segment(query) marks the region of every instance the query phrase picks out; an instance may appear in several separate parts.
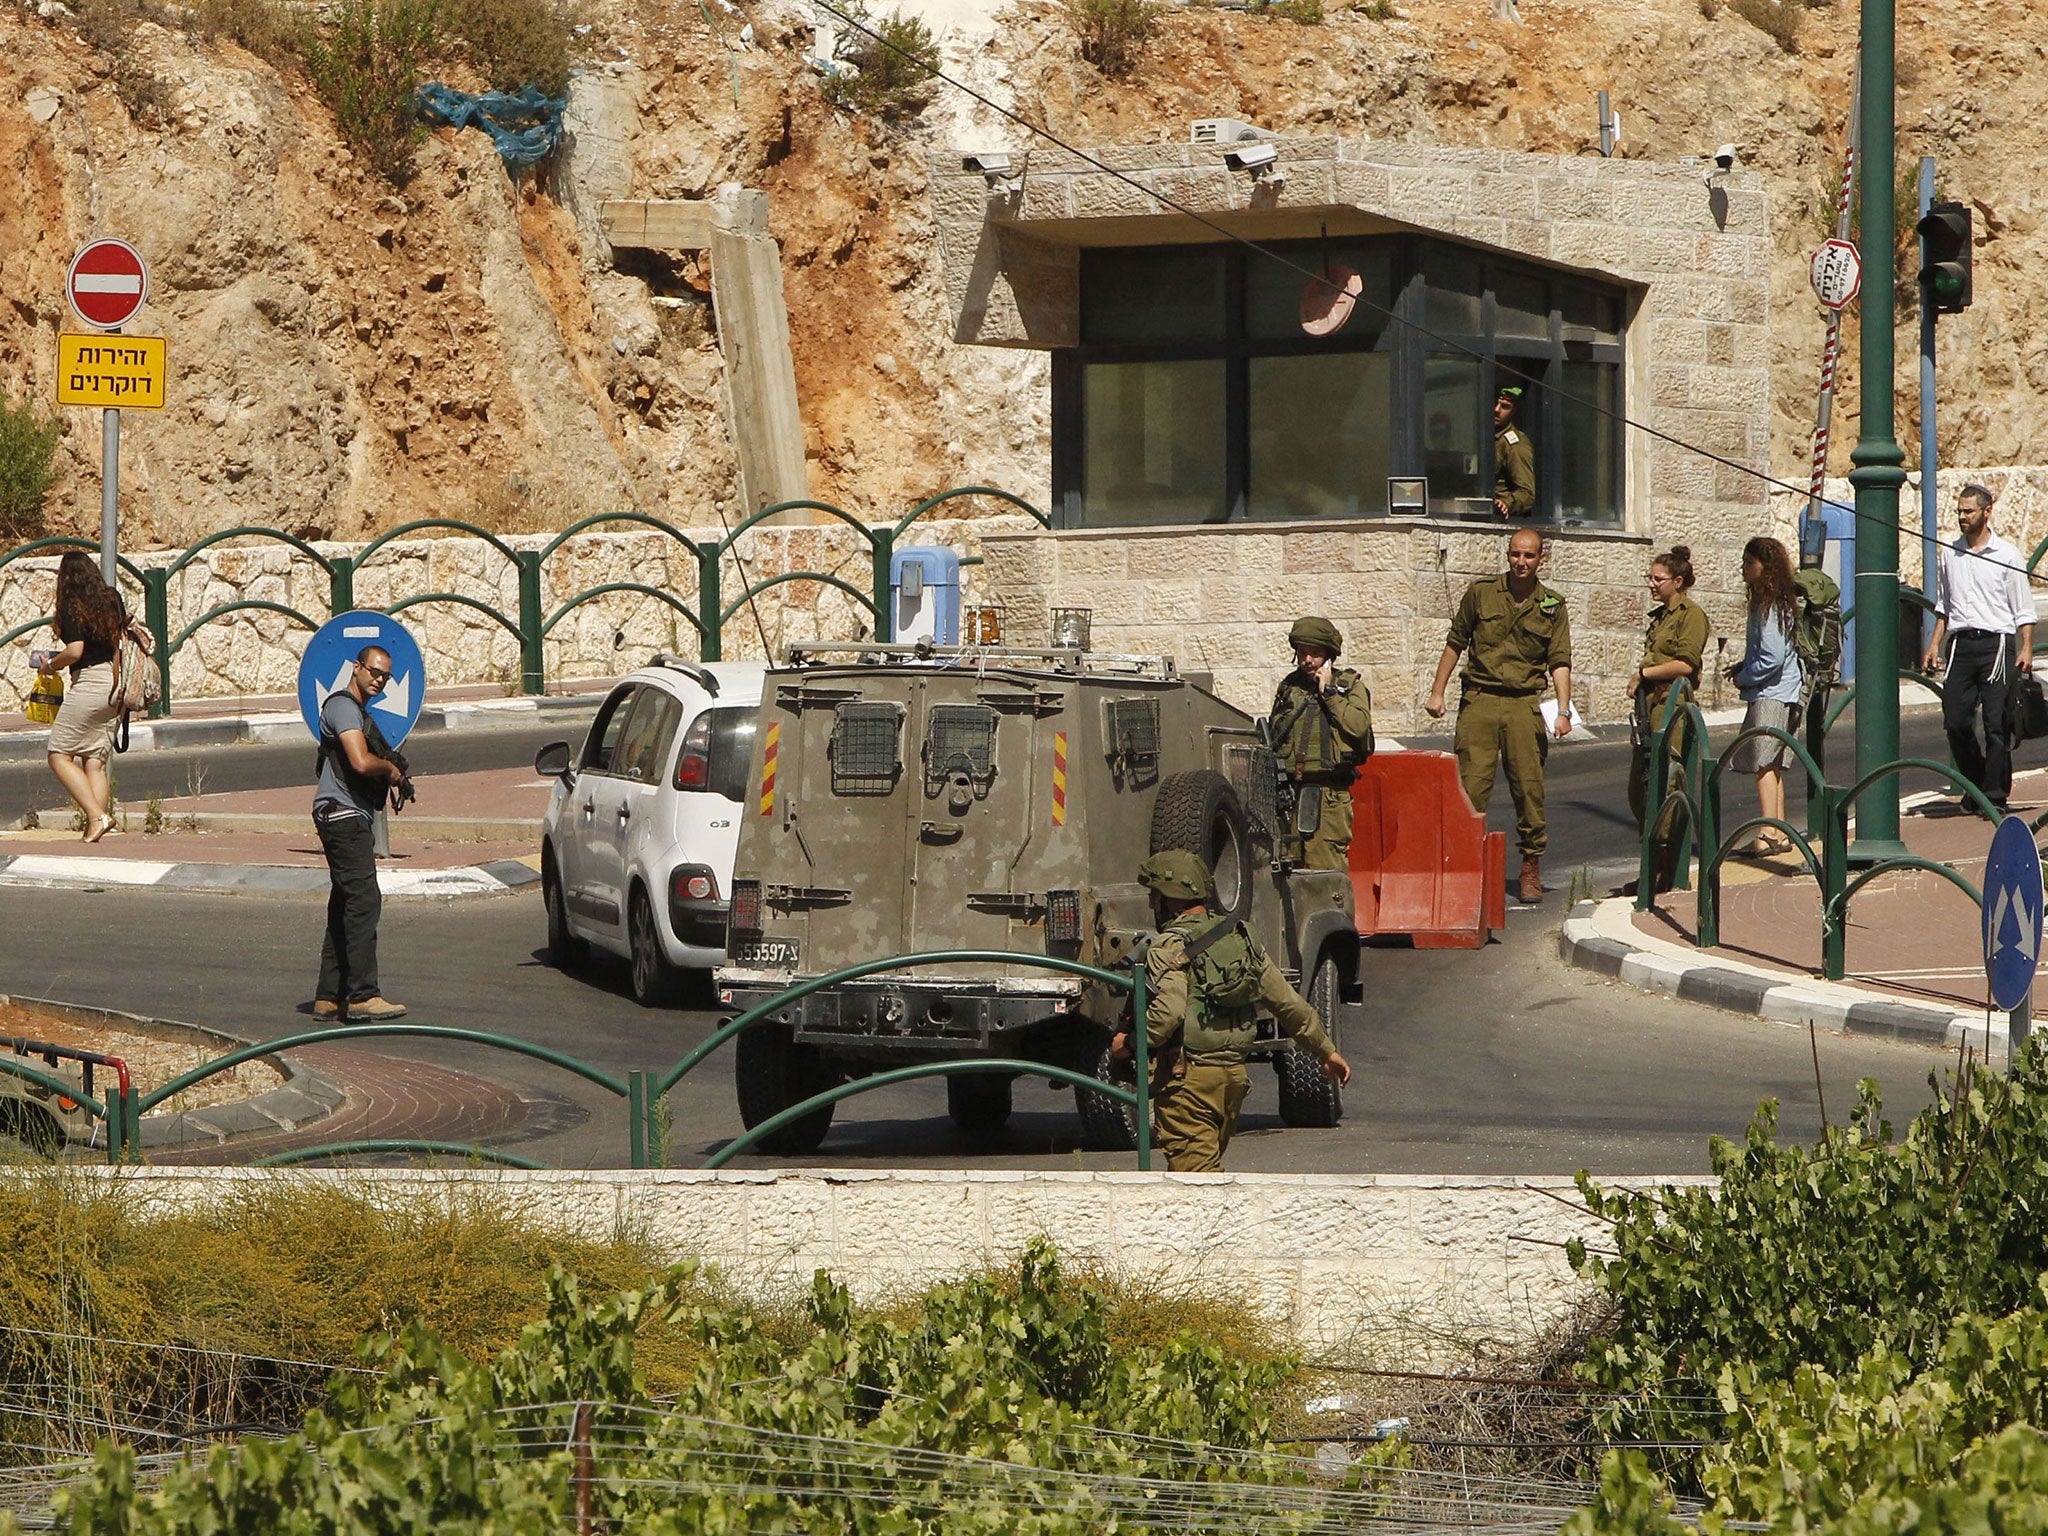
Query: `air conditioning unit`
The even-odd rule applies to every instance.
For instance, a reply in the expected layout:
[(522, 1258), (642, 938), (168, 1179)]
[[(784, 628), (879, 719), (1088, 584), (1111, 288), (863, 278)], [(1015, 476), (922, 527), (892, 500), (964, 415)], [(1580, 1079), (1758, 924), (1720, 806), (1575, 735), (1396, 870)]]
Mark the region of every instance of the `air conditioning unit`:
[(1226, 118), (1197, 119), (1191, 124), (1190, 142), (1196, 144), (1228, 144), (1252, 140), (1270, 139), (1274, 137), (1272, 132), (1238, 120)]

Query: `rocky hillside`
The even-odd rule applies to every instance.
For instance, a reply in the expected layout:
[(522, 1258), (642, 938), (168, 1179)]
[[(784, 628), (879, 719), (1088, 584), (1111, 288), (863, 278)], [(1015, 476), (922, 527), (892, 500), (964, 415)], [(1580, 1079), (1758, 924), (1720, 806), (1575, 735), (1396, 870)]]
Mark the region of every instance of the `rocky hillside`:
[[(66, 258), (88, 233), (133, 238), (155, 263), (150, 323), (171, 338), (172, 408), (128, 420), (123, 505), (133, 541), (178, 542), (243, 521), (344, 538), (420, 515), (456, 515), (515, 531), (628, 505), (702, 525), (734, 512), (737, 488), (703, 262), (623, 254), (614, 268), (587, 251), (560, 177), (514, 183), (480, 133), (436, 132), (402, 188), (365, 169), (304, 79), (164, 20), (134, 22), (115, 44), (58, 0), (0, 1), (0, 394), (49, 404)], [(1594, 136), (1593, 90), (1609, 88), (1623, 115), (1623, 154), (1669, 160), (1733, 140), (1768, 180), (1776, 239), (1774, 469), (1802, 483), (1822, 326), (1805, 286), (1805, 259), (1831, 220), (1853, 48), (1853, 0), (1805, 10), (1793, 52), (1719, 0), (1522, 0), (1522, 26), (1493, 20), (1487, 0), (1397, 0), (1393, 18), (1334, 8), (1320, 25), (1192, 6), (1167, 13), (1131, 77), (1111, 82), (1081, 60), (1062, 4), (1025, 0), (993, 14), (931, 0), (947, 66), (995, 99), (1083, 144), (1180, 139), (1194, 116), (1239, 116), (1275, 128), (1573, 153)], [(824, 15), (795, 0), (730, 7), (580, 0), (578, 103), (595, 103), (577, 154), (606, 158), (636, 197), (694, 198), (729, 180), (767, 189), (784, 266), (813, 495), (877, 514), (930, 490), (976, 478), (1044, 494), (1047, 408), (1043, 358), (949, 345), (924, 190), (924, 159), (963, 145), (1024, 147), (1025, 131), (942, 85), (920, 118), (895, 125), (828, 106), (808, 65)], [(1949, 463), (2021, 463), (2042, 457), (2034, 400), (2048, 385), (2039, 271), (2048, 125), (2026, 105), (2048, 54), (2048, 9), (2034, 0), (1901, 0), (1901, 163), (1936, 154), (1945, 191), (1977, 206), (1977, 306), (1944, 326), (1943, 453)], [(52, 524), (83, 527), (96, 519), (98, 431), (91, 413), (67, 412)], [(1901, 436), (1910, 435), (1913, 319), (1902, 329)], [(1837, 432), (1839, 473), (1855, 433)]]

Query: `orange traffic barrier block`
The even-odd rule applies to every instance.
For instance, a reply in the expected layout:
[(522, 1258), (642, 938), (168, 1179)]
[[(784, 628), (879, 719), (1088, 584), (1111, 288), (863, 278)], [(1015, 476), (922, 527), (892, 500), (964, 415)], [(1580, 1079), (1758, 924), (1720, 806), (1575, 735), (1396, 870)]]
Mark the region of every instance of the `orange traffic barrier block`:
[(1486, 831), (1485, 818), (1473, 810), (1462, 789), (1453, 752), (1404, 750), (1377, 753), (1366, 762), (1353, 786), (1354, 826), (1349, 859), (1360, 936), (1409, 935), (1417, 948), (1481, 947), (1505, 922), (1506, 836)]

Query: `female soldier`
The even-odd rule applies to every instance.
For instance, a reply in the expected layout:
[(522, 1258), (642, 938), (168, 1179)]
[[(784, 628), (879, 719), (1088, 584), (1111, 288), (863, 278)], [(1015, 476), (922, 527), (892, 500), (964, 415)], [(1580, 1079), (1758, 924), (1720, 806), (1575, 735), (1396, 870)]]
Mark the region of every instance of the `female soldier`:
[[(1653, 602), (1641, 662), (1631, 675), (1626, 689), (1634, 710), (1633, 748), (1629, 784), (1630, 805), (1639, 829), (1645, 822), (1650, 747), (1668, 712), (1667, 701), (1676, 682), (1683, 677), (1697, 687), (1710, 628), (1707, 616), (1686, 594), (1695, 581), (1689, 547), (1681, 545), (1653, 558), (1647, 580)], [(1671, 730), (1667, 748), (1672, 759), (1681, 759), (1687, 747), (1683, 727)]]

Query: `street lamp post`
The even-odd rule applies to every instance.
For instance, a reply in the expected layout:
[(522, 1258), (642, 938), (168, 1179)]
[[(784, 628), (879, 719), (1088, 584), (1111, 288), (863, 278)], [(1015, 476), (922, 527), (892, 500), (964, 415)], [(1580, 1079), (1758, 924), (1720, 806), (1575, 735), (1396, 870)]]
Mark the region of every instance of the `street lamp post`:
[[(1858, 527), (1854, 601), (1856, 613), (1856, 770), (1859, 779), (1899, 757), (1899, 511), (1904, 455), (1895, 433), (1893, 384), (1895, 296), (1895, 0), (1862, 0), (1861, 181), (1861, 242), (1865, 271), (1860, 314), (1860, 436), (1850, 456)], [(1856, 836), (1849, 852), (1852, 863), (1871, 863), (1906, 852), (1899, 834), (1899, 781), (1896, 775), (1868, 788), (1855, 806)]]

